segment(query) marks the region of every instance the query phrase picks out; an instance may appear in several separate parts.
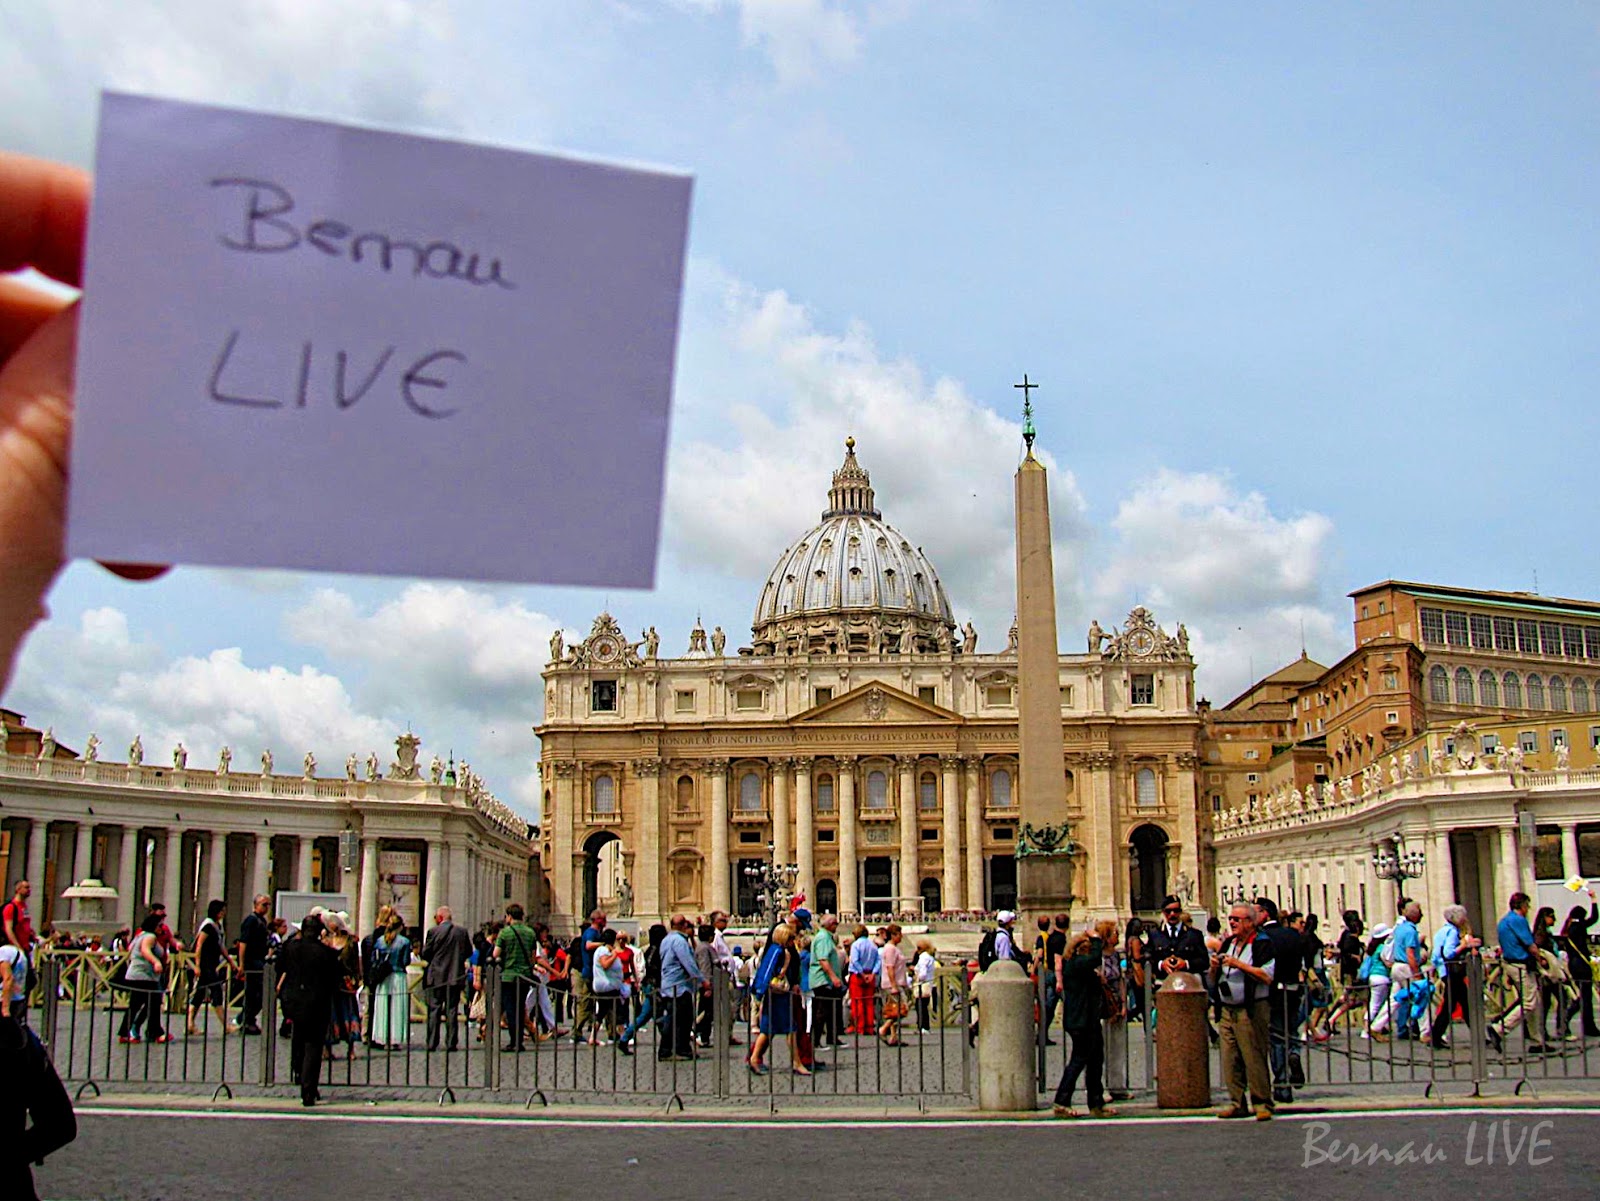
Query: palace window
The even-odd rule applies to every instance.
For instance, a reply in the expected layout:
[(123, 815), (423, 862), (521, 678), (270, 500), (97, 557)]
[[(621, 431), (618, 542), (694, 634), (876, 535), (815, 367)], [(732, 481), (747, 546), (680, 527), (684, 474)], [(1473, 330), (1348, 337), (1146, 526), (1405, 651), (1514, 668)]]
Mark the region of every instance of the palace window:
[(1505, 706), (1513, 708), (1522, 708), (1521, 686), (1519, 676), (1514, 672), (1506, 672), (1502, 678)]
[(874, 770), (868, 773), (866, 785), (866, 808), (879, 810), (888, 808), (887, 791), (887, 774), (880, 770)]
[(1525, 753), (1535, 753), (1538, 749), (1537, 731), (1526, 730), (1519, 733), (1518, 740), (1519, 749)]
[(1568, 707), (1567, 700), (1567, 687), (1564, 678), (1558, 675), (1553, 675), (1549, 681), (1549, 708), (1555, 711), (1566, 711)]
[(1499, 745), (1499, 736), (1494, 733), (1487, 733), (1480, 736), (1480, 753), (1484, 755), (1491, 755), (1497, 752)]
[(740, 777), (738, 802), (739, 810), (748, 813), (759, 812), (762, 807), (762, 784), (760, 776), (754, 772), (746, 772)]
[(1135, 794), (1136, 804), (1141, 807), (1155, 807), (1158, 803), (1157, 784), (1155, 772), (1148, 767), (1138, 769), (1135, 775)]
[(1499, 702), (1499, 695), (1498, 682), (1493, 672), (1488, 670), (1483, 670), (1479, 677), (1479, 694), (1481, 703), (1486, 706), (1497, 706)]
[(1259, 773), (1254, 772), (1246, 773), (1246, 780), (1247, 784), (1255, 784), (1259, 782)]
[(1008, 771), (1003, 769), (995, 771), (991, 778), (991, 802), (995, 808), (1008, 808), (1013, 804), (1012, 787), (1012, 778)]
[(835, 811), (835, 803), (834, 778), (830, 775), (822, 775), (817, 777), (816, 786), (815, 807), (818, 813), (831, 813)]
[(1517, 648), (1520, 653), (1529, 654), (1539, 654), (1539, 630), (1537, 622), (1529, 619), (1516, 619), (1518, 645)]
[(1493, 636), (1491, 620), (1489, 616), (1473, 614), (1470, 618), (1471, 645), (1475, 649), (1493, 649)]
[(1155, 703), (1153, 675), (1148, 673), (1136, 673), (1131, 676), (1130, 697), (1130, 703), (1136, 705), (1151, 705)]
[(615, 712), (617, 707), (617, 682), (613, 680), (593, 680), (591, 684), (591, 712)]
[(1552, 656), (1558, 656), (1562, 654), (1562, 641), (1560, 623), (1540, 621), (1539, 626), (1541, 649), (1544, 654)]
[(1450, 646), (1469, 646), (1468, 622), (1467, 615), (1463, 613), (1454, 611), (1447, 611), (1445, 615), (1446, 639)]
[(593, 811), (597, 814), (612, 814), (616, 812), (616, 803), (615, 782), (612, 776), (604, 774), (594, 778), (592, 785)]
[(1545, 709), (1545, 697), (1543, 681), (1537, 673), (1530, 673), (1526, 681), (1527, 706), (1532, 709)]
[(1449, 702), (1449, 677), (1444, 667), (1436, 665), (1429, 672), (1430, 700), (1434, 702)]
[(1397, 689), (1398, 685), (1398, 677), (1397, 673), (1392, 671), (1382, 673), (1382, 686), (1384, 690), (1392, 691)]
[(1445, 642), (1443, 612), (1436, 609), (1420, 608), (1419, 615), (1422, 637), (1425, 644), (1441, 645)]
[(1600, 660), (1600, 628), (1592, 627), (1586, 627), (1584, 633), (1586, 657), (1591, 660)]
[(919, 783), (919, 807), (926, 811), (936, 810), (938, 806), (937, 783), (936, 778), (933, 773), (924, 773), (921, 777)]
[(1510, 617), (1493, 617), (1494, 649), (1505, 651), (1516, 651), (1517, 645), (1515, 623)]
[(1574, 625), (1562, 625), (1562, 638), (1563, 654), (1570, 658), (1582, 658), (1584, 654), (1584, 640), (1582, 628)]
[(1473, 681), (1470, 671), (1464, 667), (1460, 667), (1455, 674), (1455, 699), (1458, 704), (1469, 705), (1473, 704)]
[(1550, 730), (1550, 741), (1551, 749), (1553, 750), (1559, 747), (1568, 747), (1568, 742), (1567, 731), (1561, 728)]
[(1590, 690), (1587, 681), (1582, 677), (1577, 677), (1572, 681), (1571, 690), (1572, 708), (1575, 713), (1586, 713), (1590, 711)]

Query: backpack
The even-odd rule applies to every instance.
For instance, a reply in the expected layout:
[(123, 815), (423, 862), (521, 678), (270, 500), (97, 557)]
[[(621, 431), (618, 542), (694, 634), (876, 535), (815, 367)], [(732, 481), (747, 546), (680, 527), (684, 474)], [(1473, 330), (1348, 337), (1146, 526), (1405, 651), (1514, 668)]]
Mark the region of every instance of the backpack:
[(751, 987), (753, 995), (763, 998), (769, 990), (773, 978), (783, 957), (781, 945), (775, 942), (769, 942), (764, 950), (761, 962), (755, 974)]
[(1378, 954), (1383, 964), (1392, 967), (1394, 962), (1394, 935), (1392, 932), (1379, 947)]
[(985, 932), (980, 942), (977, 955), (979, 971), (984, 971), (997, 959), (997, 929), (990, 929)]
[(389, 948), (385, 947), (381, 942), (375, 942), (368, 977), (369, 986), (376, 987), (393, 974), (394, 968)]

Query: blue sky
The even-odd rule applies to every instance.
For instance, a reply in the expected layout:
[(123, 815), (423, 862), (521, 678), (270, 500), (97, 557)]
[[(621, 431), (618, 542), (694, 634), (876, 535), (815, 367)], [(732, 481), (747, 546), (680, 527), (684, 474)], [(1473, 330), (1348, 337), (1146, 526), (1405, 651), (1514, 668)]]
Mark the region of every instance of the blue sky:
[(1301, 649), (1329, 661), (1349, 648), (1348, 590), (1390, 576), (1549, 593), (1600, 597), (1583, 465), (1595, 440), (1599, 6), (979, 3), (920, 0), (623, 0), (521, 4), (274, 1), (238, 9), (198, 1), (40, 4), (0, 0), (0, 145), (86, 164), (102, 85), (669, 165), (697, 175), (659, 586), (649, 594), (188, 569), (141, 588), (78, 564), (64, 575), (5, 702), (77, 746), (95, 729), (111, 751), (142, 731), (147, 748), (183, 739), (199, 762), (226, 740), (247, 763), (269, 744), (282, 764), (313, 748), (325, 766), (388, 744), (408, 721), (434, 750), (467, 756), (508, 802), (532, 799), (544, 649), (556, 624), (579, 636), (606, 604), (631, 632), (653, 623), (680, 654), (697, 611), (740, 644), (769, 566), (817, 517), (845, 435), (854, 434), (887, 518), (930, 554), (957, 609), (993, 646), (1011, 619), (1010, 475), (1020, 450), (1015, 380), (1038, 379), (1040, 443), (1052, 465), (1063, 649), (1076, 650), (1091, 616), (1109, 626), (1138, 602), (1191, 629), (1204, 691), (1219, 701)]

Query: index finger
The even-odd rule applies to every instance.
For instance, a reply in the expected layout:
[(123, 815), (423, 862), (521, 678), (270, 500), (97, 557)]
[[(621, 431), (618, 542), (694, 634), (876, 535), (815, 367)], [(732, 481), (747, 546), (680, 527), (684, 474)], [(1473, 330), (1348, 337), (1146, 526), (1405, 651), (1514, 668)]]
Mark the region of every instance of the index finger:
[(59, 163), (0, 151), (0, 273), (31, 267), (61, 282), (79, 287), (90, 194), (90, 178), (84, 171)]

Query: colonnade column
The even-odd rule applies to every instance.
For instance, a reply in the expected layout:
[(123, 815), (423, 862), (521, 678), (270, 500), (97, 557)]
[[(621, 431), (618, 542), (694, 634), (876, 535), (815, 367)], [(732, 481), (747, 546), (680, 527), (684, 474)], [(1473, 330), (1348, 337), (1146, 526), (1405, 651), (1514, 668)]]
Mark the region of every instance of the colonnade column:
[(840, 851), (839, 874), (839, 905), (841, 913), (860, 913), (858, 885), (857, 834), (855, 788), (855, 756), (839, 756), (838, 764), (839, 843)]
[(663, 914), (661, 888), (661, 843), (662, 811), (660, 789), (661, 775), (665, 765), (658, 757), (636, 762), (640, 794), (640, 841), (634, 861), (631, 884), (634, 892), (633, 912), (637, 916), (657, 917)]
[(414, 918), (424, 931), (431, 928), (433, 914), (446, 900), (442, 893), (443, 882), (446, 878), (446, 852), (444, 844), (439, 840), (429, 840), (427, 844), (427, 861), (422, 911)]
[(961, 811), (959, 791), (959, 760), (951, 755), (941, 759), (941, 792), (943, 805), (942, 838), (943, 849), (941, 902), (944, 909), (952, 910), (960, 907), (961, 895)]
[(92, 853), (94, 838), (94, 826), (90, 823), (78, 823), (74, 848), (74, 860), (73, 879), (68, 883), (68, 887), (89, 877), (93, 868), (92, 861)]
[(815, 882), (815, 841), (812, 790), (812, 773), (813, 761), (809, 758), (795, 759), (795, 804), (797, 847), (796, 861), (798, 866), (797, 887), (815, 908), (816, 903)]
[[(31, 820), (27, 854), (26, 872), (34, 889), (42, 899), (45, 892), (45, 864), (47, 848), (48, 821), (41, 818)], [(37, 906), (42, 910), (42, 900)]]
[(899, 858), (900, 885), (898, 890), (901, 897), (910, 897), (920, 892), (920, 876), (918, 862), (919, 812), (916, 791), (916, 758), (912, 756), (901, 756), (897, 759), (899, 787), (899, 810), (898, 817), (900, 837)]
[(374, 927), (378, 905), (378, 839), (363, 837), (359, 887), (358, 932), (362, 936)]
[(1563, 873), (1565, 878), (1570, 879), (1580, 874), (1580, 858), (1576, 826), (1571, 824), (1560, 826), (1562, 849)]
[(1455, 895), (1451, 846), (1449, 831), (1435, 831), (1428, 834), (1426, 871), (1428, 890), (1428, 917), (1441, 921), (1443, 908), (1458, 901)]
[(178, 917), (181, 913), (180, 883), (182, 878), (182, 848), (183, 830), (175, 826), (167, 829), (164, 844), (163, 894), (159, 897), (149, 899), (161, 901), (168, 907), (169, 916)]
[(985, 909), (983, 857), (983, 827), (981, 804), (981, 789), (983, 770), (983, 761), (981, 756), (966, 757), (966, 788), (965, 811), (966, 841), (966, 877), (965, 908), (978, 911)]
[(707, 908), (731, 912), (729, 848), (728, 835), (729, 818), (728, 789), (729, 764), (727, 760), (712, 760), (708, 767), (711, 778), (711, 860), (709, 877), (711, 894)]
[(270, 835), (258, 832), (254, 837), (254, 853), (252, 863), (252, 884), (250, 900), (253, 904), (254, 896), (267, 894), (269, 883)]
[(116, 886), (119, 892), (117, 915), (119, 924), (132, 930), (135, 923), (135, 878), (139, 860), (138, 853), (141, 833), (137, 827), (123, 827)]
[[(1499, 827), (1499, 852), (1496, 876), (1499, 886), (1499, 895), (1496, 899), (1498, 906), (1504, 906), (1512, 892), (1521, 891), (1521, 866), (1518, 860), (1516, 830), (1511, 826)], [(1485, 914), (1485, 921), (1490, 920)]]
[[(207, 852), (208, 871), (207, 878), (207, 888), (209, 895), (204, 899), (207, 904), (213, 899), (221, 899), (226, 901), (226, 881), (227, 837), (225, 833), (213, 831), (211, 835)], [(254, 898), (246, 898), (246, 913), (250, 908), (250, 903)], [(242, 920), (242, 915), (229, 915), (236, 920)]]
[(314, 866), (314, 837), (302, 834), (297, 841), (297, 860), (295, 880), (296, 889), (305, 892), (316, 891), (312, 878)]
[(772, 809), (771, 816), (773, 833), (774, 861), (781, 865), (793, 861), (789, 821), (789, 772), (791, 761), (786, 758), (775, 758), (770, 765), (772, 784)]

